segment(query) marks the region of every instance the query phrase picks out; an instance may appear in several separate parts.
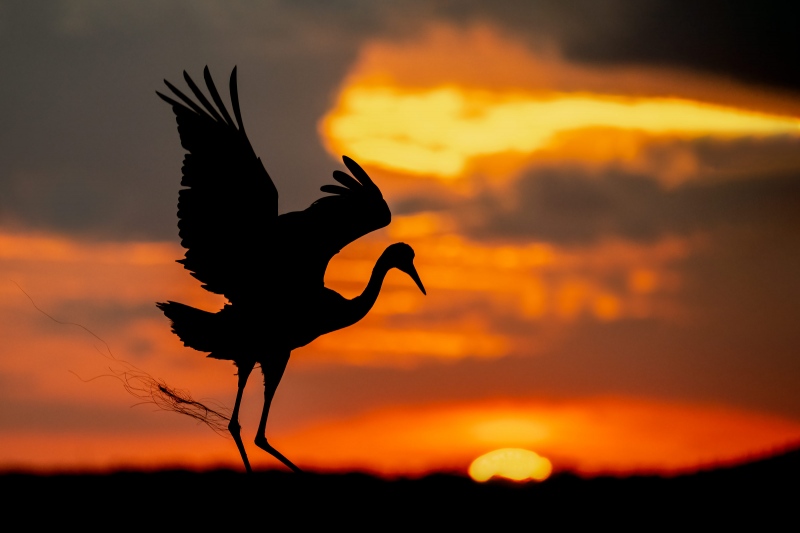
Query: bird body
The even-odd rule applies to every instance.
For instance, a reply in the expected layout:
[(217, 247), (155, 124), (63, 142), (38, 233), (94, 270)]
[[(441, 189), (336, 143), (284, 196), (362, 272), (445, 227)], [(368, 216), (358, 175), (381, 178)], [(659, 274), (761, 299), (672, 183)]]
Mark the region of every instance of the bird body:
[[(274, 349), (292, 350), (306, 345), (320, 336), (352, 325), (364, 318), (376, 301), (385, 275), (391, 267), (384, 261), (381, 267), (373, 271), (373, 277), (362, 294), (352, 299), (347, 299), (323, 285), (294, 294), (293, 298), (281, 298), (278, 293), (270, 306), (265, 306), (263, 302), (255, 306), (226, 304), (221, 311), (213, 313), (172, 301), (156, 304), (172, 322), (174, 331), (186, 346), (209, 353), (208, 357), (236, 361), (247, 357), (237, 345), (247, 348), (263, 342), (264, 337), (273, 336), (281, 340)], [(298, 324), (309, 324), (313, 327), (297, 327)]]
[(320, 198), (305, 210), (277, 215), (278, 192), (246, 136), (240, 113), (234, 67), (230, 81), (230, 94), (235, 120), (229, 114), (206, 67), (203, 75), (214, 106), (185, 71), (183, 76), (199, 104), (165, 81), (177, 100), (156, 92), (175, 112), (182, 146), (186, 149), (178, 206), (179, 232), (186, 256), (178, 261), (211, 292), (224, 295), (229, 301), (219, 312), (209, 312), (171, 301), (156, 304), (172, 322), (172, 330), (185, 344), (213, 358), (231, 360), (238, 366), (239, 386), (229, 427), (248, 472), (251, 468), (240, 435), (238, 413), (245, 384), (256, 363), (260, 364), (265, 384), (265, 401), (255, 443), (295, 471), (301, 471), (267, 442), (265, 431), (270, 405), (292, 351), (325, 334), (354, 324), (363, 318), (374, 305), (387, 272), (393, 267), (407, 273), (424, 293), (426, 293), (413, 264), (414, 252), (406, 243), (396, 243), (388, 247), (379, 258), (363, 294), (349, 300), (323, 285), (328, 262), (347, 244), (390, 223), (391, 213), (377, 186), (357, 163), (345, 156), (342, 160), (353, 176), (337, 170), (332, 175), (339, 185), (325, 185), (320, 189), (333, 195)]

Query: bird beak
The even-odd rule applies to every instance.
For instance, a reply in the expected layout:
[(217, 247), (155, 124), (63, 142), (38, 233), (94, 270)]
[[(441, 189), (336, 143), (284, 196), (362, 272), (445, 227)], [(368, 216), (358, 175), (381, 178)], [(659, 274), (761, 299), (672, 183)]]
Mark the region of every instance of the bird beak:
[(414, 281), (424, 295), (427, 295), (426, 291), (418, 274), (412, 262), (409, 269), (406, 272)]

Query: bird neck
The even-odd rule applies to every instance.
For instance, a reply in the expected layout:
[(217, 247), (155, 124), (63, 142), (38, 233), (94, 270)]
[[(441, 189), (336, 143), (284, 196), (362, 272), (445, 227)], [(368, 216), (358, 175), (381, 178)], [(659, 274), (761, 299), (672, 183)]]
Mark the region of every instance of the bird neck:
[(386, 256), (386, 251), (378, 260), (375, 265), (368, 283), (364, 291), (358, 296), (351, 300), (357, 321), (364, 317), (369, 312), (376, 302), (386, 275), (394, 266)]

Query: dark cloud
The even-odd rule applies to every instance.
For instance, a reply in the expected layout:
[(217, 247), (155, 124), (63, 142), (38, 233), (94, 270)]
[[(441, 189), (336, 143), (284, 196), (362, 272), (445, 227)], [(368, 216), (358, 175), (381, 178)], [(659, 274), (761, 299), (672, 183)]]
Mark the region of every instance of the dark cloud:
[(459, 200), (452, 190), (441, 190), (447, 188), (436, 184), (427, 183), (422, 187), (425, 191), (425, 195), (420, 195), (414, 194), (402, 197), (392, 202), (391, 206), (391, 210), (394, 215), (408, 215), (422, 212), (443, 211), (456, 207)]
[(690, 0), (580, 0), (568, 2), (549, 0), (534, 2), (515, 1), (485, 2), (475, 0), (463, 2), (442, 2), (436, 5), (436, 13), (444, 18), (469, 23), (490, 21), (517, 37), (525, 39), (535, 45), (554, 44), (569, 58), (577, 61), (610, 65), (634, 64), (689, 69), (800, 93), (800, 72), (796, 67), (800, 58), (800, 49), (797, 45), (795, 6), (789, 2), (748, 0), (741, 1), (709, 0), (701, 2)]
[(637, 241), (652, 241), (668, 235), (690, 235), (730, 225), (757, 228), (776, 227), (797, 227), (800, 223), (800, 176), (797, 172), (777, 175), (714, 181), (694, 180), (673, 188), (665, 188), (658, 181), (617, 171), (607, 171), (599, 175), (577, 169), (562, 168), (536, 170), (522, 177), (510, 193), (514, 199), (514, 207), (506, 207), (507, 202), (488, 194), (478, 199), (480, 216), (475, 220), (463, 220), (466, 231), (476, 238), (534, 239), (563, 244), (585, 244), (614, 236)]
[[(761, 85), (767, 85), (800, 93), (800, 72), (796, 67), (800, 58), (800, 48), (797, 43), (795, 6), (791, 2), (709, 0), (701, 2), (686, 0), (661, 0), (648, 2), (626, 2), (622, 24), (613, 26), (613, 31), (599, 32), (586, 31), (583, 38), (577, 37), (566, 43), (565, 51), (569, 57), (584, 61), (608, 63), (632, 63), (690, 68)], [(619, 6), (623, 2), (611, 2)]]
[(198, 76), (207, 63), (220, 81), (235, 63), (239, 65), (241, 102), (249, 136), (281, 191), (280, 211), (302, 209), (315, 199), (336, 164), (321, 146), (317, 126), (365, 39), (399, 37), (423, 30), (433, 21), (465, 25), (487, 21), (534, 44), (555, 43), (576, 60), (616, 64), (636, 62), (686, 66), (783, 87), (795, 87), (797, 73), (793, 37), (784, 8), (750, 3), (741, 8), (724, 3), (586, 1), (565, 3), (548, 0), (536, 2), (415, 2), (396, 5), (363, 1), (199, 4), (195, 2), (0, 2), (0, 68), (5, 82), (0, 86), (0, 222), (115, 239), (141, 238), (174, 239), (175, 209), (182, 153), (169, 109), (153, 95), (165, 77), (179, 83), (183, 68)]
[(244, 119), (252, 142), (281, 191), (281, 211), (303, 209), (320, 195), (319, 189), (336, 165), (320, 144), (317, 125), (356, 54), (360, 41), (386, 26), (372, 23), (374, 9), (344, 11), (336, 18), (332, 9), (303, 10), (283, 4), (205, 8), (194, 3), (110, 3), (57, 2), (34, 5), (9, 3), (5, 11), (6, 31), (0, 32), (0, 66), (5, 80), (0, 89), (3, 124), (0, 133), (0, 222), (108, 238), (174, 238), (182, 153), (171, 109), (156, 97), (154, 90), (163, 90), (162, 77), (182, 86), (181, 72), (185, 69), (198, 79), (207, 63), (223, 88), (233, 65), (239, 66), (239, 89)]

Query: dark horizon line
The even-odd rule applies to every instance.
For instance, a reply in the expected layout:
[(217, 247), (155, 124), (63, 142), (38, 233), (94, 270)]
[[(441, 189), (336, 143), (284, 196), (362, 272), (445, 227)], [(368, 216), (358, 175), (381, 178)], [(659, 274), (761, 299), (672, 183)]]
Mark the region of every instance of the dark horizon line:
[[(507, 483), (522, 485), (546, 483), (554, 478), (572, 477), (584, 480), (605, 479), (660, 478), (665, 479), (688, 478), (693, 476), (735, 471), (740, 469), (765, 468), (778, 461), (797, 462), (797, 474), (800, 474), (800, 440), (795, 442), (760, 452), (749, 453), (735, 459), (711, 461), (694, 466), (671, 469), (632, 469), (616, 471), (608, 470), (589, 474), (580, 472), (573, 468), (554, 466), (553, 472), (546, 480), (539, 482), (530, 480), (516, 481), (495, 477), (486, 482), (474, 482), (478, 484)], [(155, 475), (170, 474), (201, 475), (246, 475), (244, 471), (232, 467), (228, 464), (212, 464), (206, 467), (195, 467), (174, 463), (158, 467), (125, 466), (89, 468), (34, 468), (22, 467), (0, 468), (0, 478), (17, 477), (21, 476), (38, 478), (71, 477), (101, 478), (123, 475)], [(434, 477), (462, 478), (471, 481), (466, 468), (436, 469), (417, 474), (385, 474), (369, 469), (325, 468), (311, 468), (305, 467), (303, 471), (313, 477), (334, 477), (361, 476), (386, 482), (401, 481), (420, 481)], [(277, 466), (253, 469), (253, 473), (261, 475), (281, 475), (292, 473)]]

